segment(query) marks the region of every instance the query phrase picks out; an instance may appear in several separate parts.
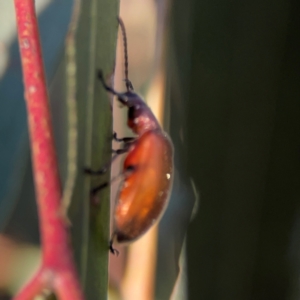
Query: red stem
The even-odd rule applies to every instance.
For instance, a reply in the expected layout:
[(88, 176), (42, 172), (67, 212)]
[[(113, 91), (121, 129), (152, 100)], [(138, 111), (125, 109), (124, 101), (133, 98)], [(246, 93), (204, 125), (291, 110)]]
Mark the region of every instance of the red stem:
[(34, 297), (40, 293), (45, 287), (45, 283), (42, 282), (42, 278), (40, 272), (42, 271), (38, 271), (34, 278), (30, 281), (26, 287), (27, 288), (22, 289), (18, 295), (13, 299), (16, 300), (29, 300), (34, 299)]
[(47, 91), (41, 49), (39, 39), (38, 27), (34, 5), (35, 0), (15, 0), (15, 7), (18, 29), (18, 35), (22, 66), (29, 127), (36, 196), (39, 216), (43, 258), (41, 269), (34, 279), (22, 290), (16, 299), (20, 300), (31, 299), (34, 293), (38, 293), (45, 287), (54, 291), (63, 299), (69, 300), (83, 299), (83, 297), (74, 265), (72, 253), (68, 243), (68, 233), (64, 220), (59, 213), (60, 209), (61, 192), (61, 188), (58, 171), (58, 166), (55, 149)]

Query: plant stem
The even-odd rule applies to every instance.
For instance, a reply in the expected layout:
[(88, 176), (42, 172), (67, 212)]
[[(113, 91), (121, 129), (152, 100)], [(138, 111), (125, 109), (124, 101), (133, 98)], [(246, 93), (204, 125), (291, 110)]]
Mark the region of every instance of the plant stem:
[(58, 166), (54, 142), (50, 111), (42, 58), (37, 21), (35, 11), (34, 0), (15, 0), (15, 8), (17, 20), (19, 45), (21, 56), (25, 94), (25, 98), (27, 109), (34, 177), (37, 204), (38, 208), (42, 249), (42, 265), (40, 270), (32, 280), (20, 293), (15, 299), (22, 300), (33, 298), (45, 288), (52, 290), (62, 299), (83, 299), (83, 296), (76, 271), (74, 265), (73, 257), (69, 243), (69, 239), (68, 232), (64, 217), (59, 213), (62, 193), (58, 170)]

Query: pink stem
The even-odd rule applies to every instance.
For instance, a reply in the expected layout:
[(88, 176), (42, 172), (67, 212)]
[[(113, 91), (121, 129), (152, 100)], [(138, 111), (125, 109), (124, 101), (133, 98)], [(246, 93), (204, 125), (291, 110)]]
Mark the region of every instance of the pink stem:
[(31, 281), (27, 284), (26, 288), (22, 289), (18, 295), (13, 299), (16, 300), (29, 300), (34, 299), (34, 297), (40, 293), (45, 287), (45, 285), (42, 279), (40, 271), (39, 271)]
[(35, 13), (34, 0), (15, 0), (15, 8), (17, 20), (19, 45), (20, 49), (23, 73), (23, 77), (25, 90), (25, 97), (27, 108), (33, 166), (36, 197), (38, 208), (43, 257), (43, 261), (41, 270), (36, 276), (20, 293), (16, 299), (21, 300), (30, 299), (25, 296), (32, 293), (30, 291), (40, 292), (44, 285), (40, 283), (39, 288), (37, 282), (44, 282), (48, 288), (59, 294), (61, 299), (83, 299), (83, 295), (79, 283), (78, 277), (74, 265), (72, 253), (68, 243), (68, 233), (64, 220), (59, 213), (60, 209), (60, 202), (62, 193), (58, 171), (58, 166), (55, 149), (48, 98), (41, 51), (37, 21)]

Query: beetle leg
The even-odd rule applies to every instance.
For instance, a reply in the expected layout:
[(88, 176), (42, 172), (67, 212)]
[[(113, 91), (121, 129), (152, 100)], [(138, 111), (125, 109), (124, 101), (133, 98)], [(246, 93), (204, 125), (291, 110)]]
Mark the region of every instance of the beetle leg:
[[(92, 197), (93, 197), (101, 190), (105, 188), (110, 184), (115, 181), (119, 178), (125, 174), (122, 173), (120, 174), (119, 174), (113, 178), (109, 181), (101, 184), (91, 189), (91, 193), (90, 191)], [(98, 171), (93, 171), (89, 170), (89, 172), (95, 172), (95, 173)], [(92, 175), (94, 175), (93, 173)]]
[(91, 190), (91, 196), (95, 196), (99, 191), (105, 188), (109, 185), (109, 182), (106, 182), (96, 187)]
[[(127, 137), (129, 138), (118, 139), (119, 141), (123, 141), (124, 143), (123, 148), (118, 149), (116, 150), (112, 150), (114, 154), (115, 153), (117, 155), (123, 154), (129, 151), (131, 145), (135, 143), (136, 139), (134, 138)], [(116, 137), (115, 133), (114, 135), (114, 139)]]
[[(129, 151), (130, 146), (135, 142), (135, 139), (133, 137), (133, 141), (130, 141), (124, 142), (124, 147), (116, 150), (112, 150), (112, 152), (116, 154), (116, 155), (112, 157), (111, 161), (105, 165), (105, 166), (100, 169), (96, 170), (92, 170), (91, 168), (84, 168), (84, 172), (87, 174), (92, 175), (101, 175), (105, 173), (106, 173), (110, 166), (116, 158), (120, 155), (125, 153)], [(126, 139), (132, 139), (130, 138), (123, 138)], [(115, 134), (114, 135), (115, 137)]]
[(127, 102), (127, 97), (120, 93), (119, 93), (116, 91), (111, 87), (107, 85), (104, 79), (102, 70), (98, 70), (97, 72), (97, 76), (98, 78), (101, 82), (103, 86), (107, 91), (116, 96), (117, 96), (120, 101), (124, 104), (128, 103)]
[(112, 157), (111, 161), (108, 163), (103, 167), (97, 170), (93, 170), (90, 168), (84, 168), (84, 169), (85, 174), (92, 175), (100, 175), (105, 174), (110, 167), (113, 162), (120, 154), (124, 153), (129, 150), (126, 148), (122, 148), (124, 149), (113, 150), (114, 153), (116, 153), (116, 155)]
[(109, 249), (111, 253), (118, 256), (119, 255), (119, 251), (113, 247), (113, 239), (111, 239), (109, 243)]
[(101, 175), (106, 173), (108, 169), (108, 167), (106, 166), (98, 170), (93, 170), (89, 168), (84, 168), (84, 173), (90, 175)]
[(97, 170), (93, 170), (90, 168), (84, 168), (84, 173), (92, 176), (97, 176), (105, 174), (108, 170), (111, 164), (115, 159), (118, 155), (118, 154), (114, 156), (110, 162), (103, 167)]
[(118, 142), (131, 143), (135, 141), (137, 139), (134, 137), (130, 137), (118, 138), (116, 132), (114, 132), (113, 137), (114, 140)]
[(101, 82), (104, 88), (109, 92), (117, 96), (119, 96), (119, 93), (114, 90), (114, 89), (107, 85), (104, 79), (102, 70), (98, 70), (97, 72), (97, 76), (98, 78)]
[(129, 149), (127, 148), (120, 148), (122, 149), (113, 150), (115, 149), (112, 150), (114, 154), (115, 153), (116, 155), (120, 155), (125, 153), (128, 152)]

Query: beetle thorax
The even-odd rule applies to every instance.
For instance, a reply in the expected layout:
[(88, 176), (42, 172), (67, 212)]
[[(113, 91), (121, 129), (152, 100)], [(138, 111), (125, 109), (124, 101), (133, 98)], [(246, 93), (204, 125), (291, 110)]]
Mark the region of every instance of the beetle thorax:
[(128, 98), (127, 94), (128, 99), (126, 105), (128, 108), (128, 125), (133, 131), (135, 133), (139, 135), (144, 133), (144, 132), (161, 128), (156, 118), (153, 114), (151, 110), (146, 104), (137, 94), (133, 93), (132, 92)]

